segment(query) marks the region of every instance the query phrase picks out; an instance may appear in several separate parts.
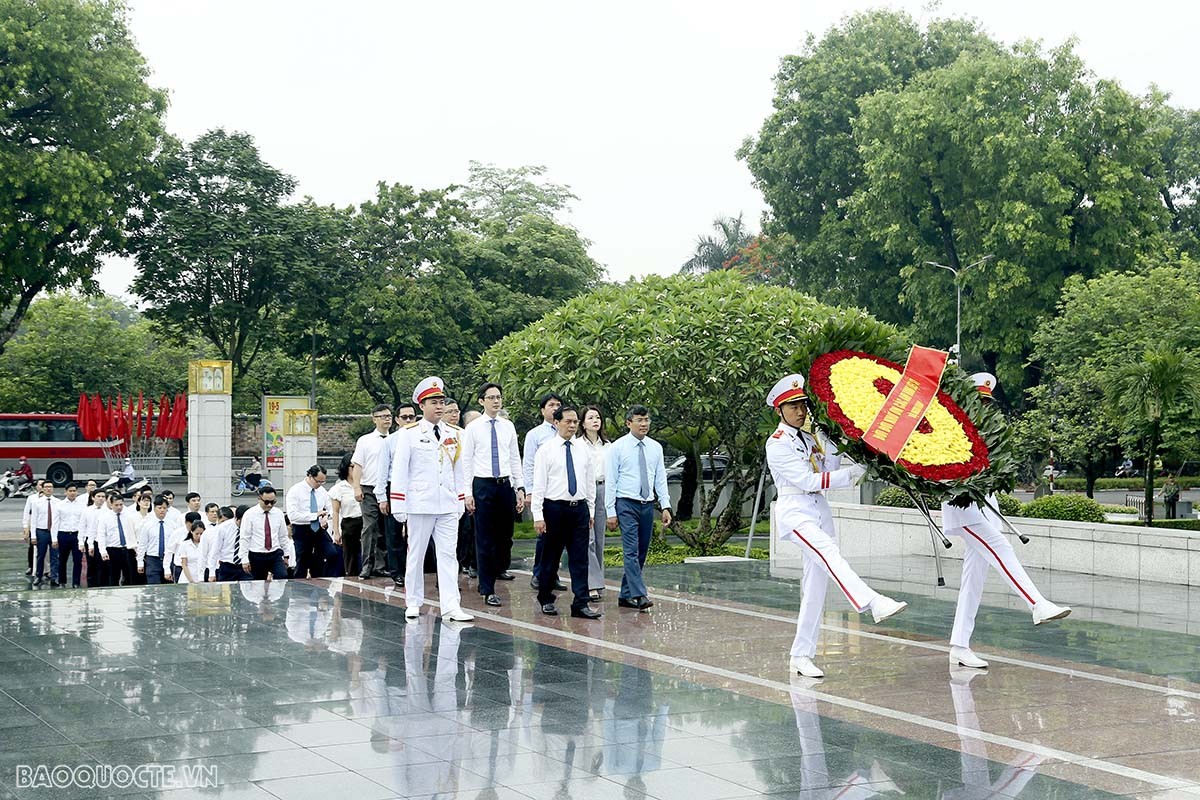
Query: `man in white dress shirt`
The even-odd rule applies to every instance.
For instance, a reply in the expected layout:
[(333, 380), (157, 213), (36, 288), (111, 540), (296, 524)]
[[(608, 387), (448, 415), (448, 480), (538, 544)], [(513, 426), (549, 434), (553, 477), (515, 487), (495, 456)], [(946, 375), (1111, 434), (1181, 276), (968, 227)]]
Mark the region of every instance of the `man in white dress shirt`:
[(59, 553), (57, 540), (52, 536), (51, 531), (58, 508), (58, 501), (54, 496), (54, 484), (48, 480), (43, 480), (40, 485), (41, 493), (37, 495), (30, 505), (30, 521), (27, 527), (35, 532), (37, 550), (34, 587), (40, 587), (48, 576), (45, 570), (47, 550), (50, 554), (49, 577), (51, 588), (59, 587)]
[(168, 552), (173, 552), (175, 542), (185, 535), (183, 526), (174, 524), (168, 516), (169, 503), (164, 495), (160, 494), (153, 499), (153, 512), (143, 520), (138, 531), (136, 548), (137, 570), (139, 575), (144, 575), (147, 584), (154, 585), (172, 581), (172, 574), (166, 560)]
[[(536, 453), (540, 446), (557, 435), (553, 417), (554, 413), (563, 403), (561, 396), (554, 392), (547, 392), (540, 397), (539, 408), (544, 421), (527, 432), (524, 442), (524, 455), (523, 459), (525, 487), (532, 488), (533, 466)], [(534, 574), (530, 582), (531, 588), (538, 589), (538, 568), (541, 562), (543, 547), (540, 537), (535, 546)], [(555, 590), (565, 590), (565, 585), (555, 585)]]
[(370, 578), (375, 570), (378, 534), (387, 514), (381, 513), (380, 502), (387, 506), (386, 485), (377, 486), (380, 462), (393, 420), (391, 407), (381, 403), (373, 409), (371, 414), (375, 429), (359, 437), (353, 450), (349, 482), (354, 490), (356, 500), (361, 504), (363, 512), (362, 553), (362, 564), (359, 577), (365, 580)]
[(251, 580), (251, 576), (243, 570), (240, 560), (240, 535), (239, 528), (241, 517), (248, 510), (249, 506), (239, 506), (236, 511), (230, 507), (219, 508), (218, 514), (220, 521), (215, 529), (205, 534), (202, 543), (207, 542), (207, 550), (206, 569), (209, 582), (222, 582)]
[(590, 456), (579, 443), (573, 441), (579, 422), (577, 409), (563, 405), (553, 413), (557, 435), (540, 447), (535, 457), (532, 493), (532, 512), (535, 530), (543, 546), (543, 556), (538, 575), (538, 599), (544, 614), (556, 615), (554, 587), (558, 582), (558, 567), (562, 552), (566, 548), (574, 598), (570, 616), (594, 619), (602, 615), (589, 607), (588, 572), (588, 543), (595, 500), (595, 483)]
[(523, 512), (526, 501), (524, 474), (519, 453), (517, 432), (512, 422), (499, 416), (502, 405), (502, 388), (496, 383), (485, 383), (479, 389), (478, 398), (484, 413), (464, 429), (462, 458), (466, 475), (465, 494), (466, 511), (474, 514), (479, 592), (488, 606), (500, 606), (501, 602), (495, 591), (495, 580), (500, 579), (512, 580), (509, 570), (515, 517)]
[(108, 575), (108, 585), (115, 587), (123, 584), (127, 586), (135, 584), (136, 562), (137, 526), (141, 523), (132, 515), (125, 512), (132, 510), (124, 508), (124, 499), (119, 492), (114, 492), (108, 494), (109, 514), (99, 514), (96, 537), (102, 559), (107, 561)]
[(326, 577), (338, 555), (329, 532), (332, 512), (328, 493), (325, 487), (327, 476), (323, 467), (315, 464), (307, 469), (305, 478), (288, 490), (286, 497), (286, 515), (292, 527), (292, 537), (296, 551), (296, 566), (294, 578)]
[(78, 502), (78, 484), (70, 483), (67, 487), (65, 500), (58, 503), (51, 534), (58, 547), (59, 563), (56, 579), (60, 585), (66, 585), (67, 559), (72, 560), (72, 573), (71, 588), (79, 588), (82, 569), (81, 557), (82, 553), (79, 547), (79, 536), (83, 507)]
[(102, 489), (95, 489), (90, 492), (91, 504), (81, 513), (80, 530), (80, 547), (84, 553), (87, 561), (86, 581), (89, 589), (108, 586), (108, 567), (107, 554), (98, 541), (98, 528), (104, 518), (110, 513), (107, 502), (107, 493)]
[(441, 421), (445, 402), (444, 383), (439, 377), (429, 377), (418, 383), (412, 399), (421, 407), (423, 419), (399, 431), (390, 477), (390, 507), (397, 521), (408, 524), (409, 538), (406, 577), (406, 619), (418, 619), (424, 598), (423, 562), (426, 549), (432, 536), (437, 557), (440, 603), (444, 619), (457, 622), (473, 621), (473, 616), (463, 611), (457, 579), (456, 541), (459, 516), (464, 512), (465, 474), (461, 457), (460, 429)]
[(239, 528), (239, 558), (244, 572), (252, 576), (254, 580), (265, 580), (269, 574), (273, 579), (286, 579), (288, 566), (295, 563), (294, 547), (285, 522), (283, 511), (276, 506), (277, 498), (275, 487), (265, 484), (258, 491), (259, 502), (244, 513)]

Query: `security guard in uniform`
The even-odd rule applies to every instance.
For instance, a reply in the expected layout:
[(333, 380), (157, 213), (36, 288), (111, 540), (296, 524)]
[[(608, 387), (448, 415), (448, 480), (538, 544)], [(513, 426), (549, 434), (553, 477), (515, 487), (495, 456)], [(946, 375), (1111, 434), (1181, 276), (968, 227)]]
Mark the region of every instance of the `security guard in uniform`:
[[(988, 668), (988, 662), (971, 652), (970, 643), (989, 565), (995, 568), (1001, 577), (1030, 607), (1035, 625), (1067, 616), (1071, 611), (1070, 607), (1059, 606), (1046, 599), (1035, 586), (1018, 559), (1012, 545), (1002, 532), (1004, 525), (992, 510), (999, 508), (995, 495), (988, 498), (988, 507), (972, 504), (964, 508), (946, 503), (942, 504), (943, 533), (962, 537), (965, 548), (959, 593), (950, 644), (949, 660), (951, 667)], [(998, 383), (990, 373), (976, 373), (972, 377), (985, 402), (989, 402)]]
[(876, 624), (902, 610), (908, 605), (875, 592), (853, 570), (840, 554), (830, 508), (823, 494), (825, 490), (848, 487), (857, 483), (866, 471), (860, 466), (841, 467), (841, 456), (819, 435), (803, 430), (807, 416), (804, 376), (793, 374), (782, 378), (767, 395), (767, 404), (776, 410), (781, 422), (768, 439), (765, 448), (769, 468), (778, 492), (775, 515), (780, 538), (801, 546), (805, 559), (803, 591), (796, 636), (792, 645), (789, 664), (792, 670), (808, 678), (821, 678), (825, 674), (814, 663), (828, 579), (832, 578), (855, 610), (860, 613), (870, 609)]
[(408, 524), (408, 545), (405, 586), (407, 619), (417, 620), (424, 597), (423, 562), (431, 536), (436, 550), (438, 582), (443, 620), (465, 622), (475, 619), (461, 609), (456, 552), (458, 522), (464, 511), (465, 473), (461, 452), (461, 428), (441, 421), (445, 406), (444, 382), (439, 377), (428, 377), (419, 383), (413, 394), (413, 401), (421, 407), (422, 419), (399, 430), (391, 469), (390, 492), (391, 511), (396, 520)]

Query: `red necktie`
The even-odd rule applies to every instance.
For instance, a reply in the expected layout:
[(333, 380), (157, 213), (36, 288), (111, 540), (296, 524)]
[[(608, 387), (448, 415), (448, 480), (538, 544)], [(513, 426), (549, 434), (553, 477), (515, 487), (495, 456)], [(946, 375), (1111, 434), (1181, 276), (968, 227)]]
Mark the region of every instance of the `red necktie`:
[(52, 529), (52, 501), (49, 497), (47, 500), (47, 528), (48, 530)]
[(264, 517), (265, 548), (268, 552), (273, 549), (271, 545), (271, 531), (269, 519), (269, 511)]

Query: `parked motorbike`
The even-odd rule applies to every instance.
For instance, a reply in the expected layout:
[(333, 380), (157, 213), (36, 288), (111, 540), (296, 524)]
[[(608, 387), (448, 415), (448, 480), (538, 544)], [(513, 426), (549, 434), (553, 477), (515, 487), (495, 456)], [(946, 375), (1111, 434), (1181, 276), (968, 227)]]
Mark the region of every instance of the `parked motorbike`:
[(130, 481), (127, 479), (123, 479), (122, 473), (118, 471), (114, 471), (109, 478), (99, 488), (110, 492), (114, 490), (119, 491), (124, 499), (129, 499), (149, 485), (148, 481), (144, 479)]
[(26, 498), (35, 492), (37, 482), (29, 482), (22, 476), (11, 470), (6, 470), (0, 480), (0, 502), (8, 497), (19, 498)]

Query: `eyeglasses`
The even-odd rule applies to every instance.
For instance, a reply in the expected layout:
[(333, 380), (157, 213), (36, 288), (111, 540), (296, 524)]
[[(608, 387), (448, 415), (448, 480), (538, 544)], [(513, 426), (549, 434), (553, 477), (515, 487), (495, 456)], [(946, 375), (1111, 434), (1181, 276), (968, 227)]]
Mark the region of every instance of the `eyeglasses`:
[(391, 413), (382, 413), (380, 414), (376, 414), (372, 415), (372, 418), (382, 420), (387, 420), (391, 418)]
[(275, 505), (276, 501), (277, 500), (269, 500), (263, 499), (259, 501), (264, 505), (269, 506)]
[(498, 394), (490, 394), (485, 396), (481, 399), (486, 400), (501, 400), (502, 396)]
[(399, 415), (398, 419), (409, 421), (417, 419), (415, 414), (410, 414), (408, 415)]

